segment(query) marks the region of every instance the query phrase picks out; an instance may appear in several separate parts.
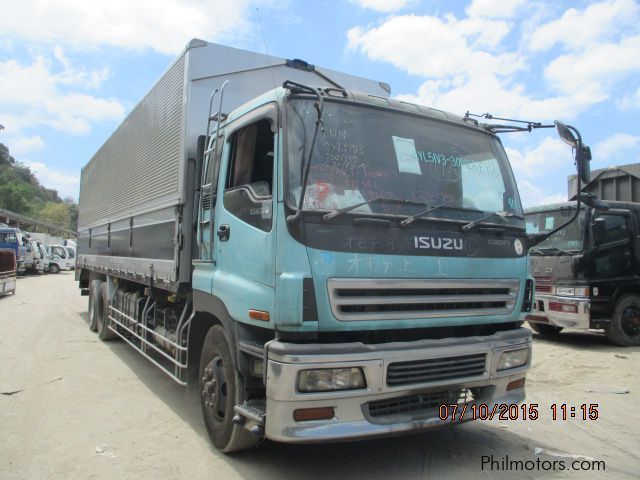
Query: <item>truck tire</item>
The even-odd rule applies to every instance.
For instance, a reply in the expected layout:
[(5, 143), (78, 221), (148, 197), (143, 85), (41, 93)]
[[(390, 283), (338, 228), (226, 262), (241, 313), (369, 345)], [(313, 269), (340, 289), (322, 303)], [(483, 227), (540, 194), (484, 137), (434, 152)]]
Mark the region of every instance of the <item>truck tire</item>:
[(59, 274), (60, 272), (60, 268), (57, 264), (53, 263), (51, 264), (49, 269), (50, 273), (55, 274)]
[(96, 320), (98, 337), (103, 341), (110, 341), (118, 337), (113, 331), (108, 328), (109, 318), (108, 320), (109, 311), (108, 307), (109, 305), (108, 286), (106, 282), (101, 282), (100, 289), (99, 301), (97, 305), (98, 313)]
[(548, 325), (535, 322), (528, 322), (532, 330), (539, 334), (543, 336), (547, 336), (549, 337), (558, 335), (563, 329), (563, 327), (557, 327), (552, 325)]
[(616, 345), (624, 347), (640, 345), (640, 295), (634, 294), (623, 295), (617, 302), (610, 325), (604, 330), (609, 340)]
[(96, 332), (97, 328), (98, 304), (101, 299), (100, 296), (100, 287), (103, 282), (100, 280), (92, 280), (90, 286), (88, 301), (88, 306), (89, 328), (91, 331)]
[(199, 383), (201, 394), (201, 407), (206, 428), (212, 442), (217, 449), (225, 453), (229, 453), (252, 448), (257, 444), (259, 438), (233, 422), (234, 412), (234, 406), (242, 404), (244, 400), (244, 388), (243, 381), (235, 369), (227, 338), (222, 327), (217, 325), (210, 328), (206, 336), (200, 357), (199, 378)]

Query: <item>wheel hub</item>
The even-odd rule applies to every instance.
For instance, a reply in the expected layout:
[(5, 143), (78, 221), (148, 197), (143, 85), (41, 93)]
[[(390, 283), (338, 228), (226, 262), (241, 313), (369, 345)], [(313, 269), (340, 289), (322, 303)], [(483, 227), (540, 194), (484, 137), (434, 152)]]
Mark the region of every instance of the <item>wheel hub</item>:
[(224, 363), (221, 356), (215, 356), (205, 369), (202, 379), (202, 388), (201, 392), (204, 404), (207, 409), (217, 420), (222, 421), (225, 417), (227, 402), (227, 384), (224, 369)]
[(629, 306), (623, 311), (622, 318), (622, 328), (625, 333), (631, 337), (635, 337), (640, 335), (640, 309), (636, 306)]

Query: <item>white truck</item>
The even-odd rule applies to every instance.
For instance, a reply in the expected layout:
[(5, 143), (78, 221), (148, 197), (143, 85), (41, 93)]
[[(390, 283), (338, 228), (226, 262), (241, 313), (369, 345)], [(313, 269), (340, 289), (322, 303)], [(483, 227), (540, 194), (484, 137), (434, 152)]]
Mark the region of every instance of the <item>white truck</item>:
[[(58, 274), (61, 271), (67, 271), (75, 268), (75, 242), (71, 240), (66, 240), (61, 237), (52, 236), (44, 233), (31, 232), (29, 236), (43, 245), (49, 258), (48, 265), (50, 273)], [(67, 248), (67, 242), (69, 245)]]

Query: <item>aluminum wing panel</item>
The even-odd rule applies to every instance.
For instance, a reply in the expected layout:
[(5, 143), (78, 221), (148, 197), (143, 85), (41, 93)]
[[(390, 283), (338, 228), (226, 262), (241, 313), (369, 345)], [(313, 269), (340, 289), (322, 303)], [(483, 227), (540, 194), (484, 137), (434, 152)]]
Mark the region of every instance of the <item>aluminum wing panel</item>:
[(182, 187), (180, 183), (180, 165), (183, 160), (181, 149), (181, 136), (183, 131), (184, 55), (166, 73), (154, 87), (132, 111), (85, 167), (82, 172), (80, 195), (79, 230), (160, 207), (178, 204)]

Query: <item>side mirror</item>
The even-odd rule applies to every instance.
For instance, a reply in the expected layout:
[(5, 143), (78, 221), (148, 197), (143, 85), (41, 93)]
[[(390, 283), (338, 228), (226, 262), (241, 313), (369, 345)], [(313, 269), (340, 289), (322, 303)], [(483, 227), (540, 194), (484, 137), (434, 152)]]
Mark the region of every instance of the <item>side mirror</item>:
[(579, 133), (575, 128), (567, 125), (560, 121), (556, 120), (554, 123), (556, 127), (558, 134), (562, 140), (576, 150), (575, 156), (577, 172), (583, 184), (587, 184), (591, 181), (590, 174), (590, 160), (592, 159), (590, 148), (582, 143)]
[(607, 211), (611, 208), (607, 203), (599, 199), (598, 197), (591, 193), (582, 192), (579, 195), (581, 201), (587, 205), (599, 211)]
[(556, 127), (558, 134), (562, 140), (573, 148), (577, 148), (578, 143), (578, 139), (574, 135), (567, 125), (560, 121), (556, 120), (554, 123)]
[(576, 151), (576, 165), (578, 174), (580, 177), (583, 185), (588, 184), (591, 180), (590, 170), (590, 166), (591, 154), (590, 147), (581, 144), (579, 148)]
[(592, 229), (594, 240), (596, 245), (600, 245), (606, 237), (606, 222), (604, 218), (596, 218), (592, 224)]

